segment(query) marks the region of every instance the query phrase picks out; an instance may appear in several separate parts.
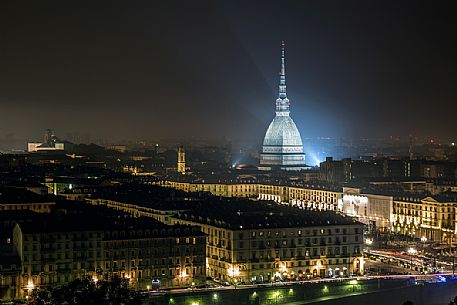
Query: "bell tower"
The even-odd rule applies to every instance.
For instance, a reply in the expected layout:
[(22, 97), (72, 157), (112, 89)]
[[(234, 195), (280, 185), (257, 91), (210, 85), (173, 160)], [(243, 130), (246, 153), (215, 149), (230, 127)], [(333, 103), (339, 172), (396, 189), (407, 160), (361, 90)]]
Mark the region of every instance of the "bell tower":
[(186, 170), (185, 155), (185, 151), (183, 146), (182, 145), (178, 147), (178, 156), (177, 169), (178, 173), (180, 173), (184, 175)]

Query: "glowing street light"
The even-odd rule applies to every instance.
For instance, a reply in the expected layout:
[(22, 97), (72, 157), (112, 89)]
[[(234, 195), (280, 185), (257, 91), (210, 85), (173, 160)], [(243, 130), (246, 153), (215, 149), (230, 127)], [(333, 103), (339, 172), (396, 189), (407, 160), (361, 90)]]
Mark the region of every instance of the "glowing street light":
[(237, 278), (240, 274), (240, 271), (239, 267), (235, 266), (232, 266), (227, 269), (227, 275), (231, 278), (232, 278), (236, 286)]
[(227, 269), (227, 272), (230, 277), (234, 277), (239, 276), (240, 272), (238, 267), (232, 266), (231, 267)]
[(275, 300), (275, 305), (279, 304), (278, 303), (278, 299), (281, 295), (279, 291), (275, 291), (273, 294), (273, 296)]
[(427, 243), (427, 238), (424, 236), (421, 237), (421, 242), (425, 243), (426, 241)]
[(413, 269), (413, 255), (416, 255), (417, 254), (417, 250), (414, 248), (410, 247), (407, 252), (408, 252), (408, 253), (410, 256), (410, 261), (411, 269)]

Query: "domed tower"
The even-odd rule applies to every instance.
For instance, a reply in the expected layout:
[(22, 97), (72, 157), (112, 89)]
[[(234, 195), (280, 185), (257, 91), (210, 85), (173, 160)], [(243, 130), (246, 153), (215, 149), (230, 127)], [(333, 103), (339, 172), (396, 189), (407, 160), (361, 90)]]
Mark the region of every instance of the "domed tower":
[(289, 101), (286, 94), (285, 56), (285, 49), (284, 42), (282, 42), (281, 55), (281, 66), (279, 88), (279, 96), (276, 101), (276, 115), (270, 124), (267, 130), (264, 138), (262, 152), (260, 156), (260, 169), (270, 169), (277, 168), (285, 170), (300, 170), (308, 168), (305, 164), (305, 156), (302, 142), (300, 134), (293, 120), (290, 116)]

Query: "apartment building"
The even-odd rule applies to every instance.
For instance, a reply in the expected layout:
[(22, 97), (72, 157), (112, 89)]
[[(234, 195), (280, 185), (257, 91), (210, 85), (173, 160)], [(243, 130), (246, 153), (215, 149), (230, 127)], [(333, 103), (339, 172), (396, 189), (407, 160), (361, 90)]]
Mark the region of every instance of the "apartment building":
[(172, 219), (172, 223), (200, 226), (201, 230), (208, 235), (207, 246), (207, 275), (220, 280), (229, 282), (262, 283), (287, 279), (302, 279), (314, 277), (323, 278), (336, 275), (363, 274), (363, 258), (361, 252), (363, 237), (363, 225), (353, 219), (327, 211), (318, 212), (313, 210), (301, 209), (262, 202), (227, 201), (223, 203), (207, 203), (190, 210), (181, 212)]
[[(48, 287), (67, 283), (75, 279), (88, 276), (95, 280), (106, 278), (116, 275), (129, 279), (132, 287), (143, 290), (158, 286), (164, 288), (189, 286), (193, 283), (205, 282), (206, 272), (205, 264), (206, 260), (206, 236), (196, 226), (168, 226), (153, 219), (144, 217), (135, 217), (102, 207), (84, 206), (82, 212), (80, 202), (78, 208), (74, 206), (65, 214), (55, 214), (43, 215), (30, 221), (16, 224), (13, 236), (14, 247), (21, 264), (21, 270), (18, 282), (17, 296), (23, 297), (37, 287)], [(66, 203), (66, 210), (70, 204)]]
[(393, 199), (393, 208), (392, 231), (398, 233), (412, 236), (420, 238), (423, 237), (430, 241), (441, 242), (451, 244), (455, 244), (456, 240), (456, 217), (457, 197), (457, 193), (443, 193), (439, 195), (428, 196), (424, 198), (417, 196), (398, 196)]

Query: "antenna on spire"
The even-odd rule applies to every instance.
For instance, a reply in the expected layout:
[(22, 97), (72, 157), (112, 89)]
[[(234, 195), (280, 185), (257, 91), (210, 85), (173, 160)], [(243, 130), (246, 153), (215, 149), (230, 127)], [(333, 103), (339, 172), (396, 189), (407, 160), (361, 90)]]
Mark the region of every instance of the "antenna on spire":
[(281, 44), (281, 68), (280, 75), (285, 76), (285, 44), (284, 39)]
[(286, 91), (286, 84), (285, 61), (285, 43), (283, 40), (281, 43), (281, 68), (280, 73), (279, 92), (279, 98), (281, 99), (285, 99), (287, 98)]

